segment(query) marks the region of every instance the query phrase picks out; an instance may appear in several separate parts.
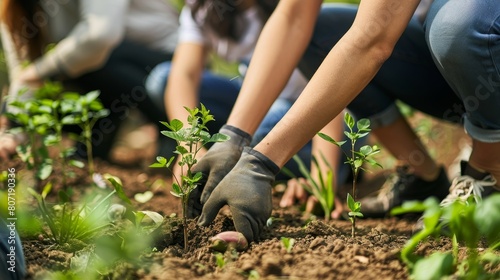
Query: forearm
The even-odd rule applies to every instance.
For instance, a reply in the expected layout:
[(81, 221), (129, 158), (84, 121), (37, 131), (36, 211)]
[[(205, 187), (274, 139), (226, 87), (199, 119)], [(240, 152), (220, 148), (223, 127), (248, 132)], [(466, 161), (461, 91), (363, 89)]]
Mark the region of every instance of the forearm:
[[(303, 53), (311, 37), (316, 17), (322, 1), (300, 1), (288, 1), (281, 3), (266, 24), (260, 36), (241, 90), (236, 103), (228, 120), (228, 124), (235, 126), (250, 134), (253, 134), (272, 104), (281, 92)], [(299, 3), (294, 5), (288, 4), (294, 2)]]
[(167, 82), (164, 99), (168, 120), (178, 119), (184, 122), (187, 118), (188, 114), (184, 107), (194, 108), (199, 106), (199, 89), (204, 68), (204, 63), (207, 51), (202, 45), (190, 43), (184, 43), (179, 45), (173, 58), (172, 65)]
[[(396, 42), (404, 30), (419, 1), (414, 0), (406, 2), (402, 2), (398, 0), (363, 1), (353, 26), (329, 53), (299, 98), (285, 116), (275, 127), (255, 148), (281, 167), (324, 126), (344, 109), (367, 84), (374, 76), (383, 63), (389, 56)], [(379, 24), (379, 29), (372, 29), (374, 24)], [(385, 15), (392, 11), (396, 11), (396, 14)], [(389, 7), (394, 10), (388, 11)]]
[[(342, 154), (342, 152), (340, 148), (316, 135), (313, 137), (312, 148), (312, 154), (317, 160), (320, 169), (325, 175), (327, 170), (331, 170), (335, 176), (338, 172), (339, 164), (339, 160)], [(331, 137), (336, 141), (340, 141), (344, 138), (343, 113), (341, 113), (325, 126), (320, 132), (325, 134)], [(314, 177), (318, 172), (317, 168), (315, 164), (311, 164), (311, 173)]]

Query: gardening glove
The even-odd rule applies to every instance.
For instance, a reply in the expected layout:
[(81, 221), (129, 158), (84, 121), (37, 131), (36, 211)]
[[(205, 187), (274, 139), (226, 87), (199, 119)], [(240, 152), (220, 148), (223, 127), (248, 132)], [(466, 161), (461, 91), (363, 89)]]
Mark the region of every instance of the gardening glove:
[(189, 196), (187, 214), (189, 218), (194, 218), (200, 214), (204, 203), (207, 201), (213, 190), (219, 183), (229, 172), (234, 166), (240, 157), (244, 146), (248, 146), (251, 141), (251, 136), (247, 133), (235, 127), (228, 125), (224, 125), (218, 132), (230, 136), (230, 139), (224, 142), (215, 143), (193, 168), (191, 173), (202, 172), (203, 176), (199, 186), (191, 192)]
[(280, 170), (276, 164), (259, 152), (249, 147), (245, 147), (241, 157), (229, 174), (227, 174), (210, 196), (204, 205), (198, 224), (202, 226), (205, 226), (212, 222), (222, 207), (227, 204), (230, 208), (233, 218), (236, 230), (242, 233), (246, 238), (248, 242), (258, 239), (263, 228), (271, 214), (272, 208), (272, 184), (275, 180), (275, 176)]

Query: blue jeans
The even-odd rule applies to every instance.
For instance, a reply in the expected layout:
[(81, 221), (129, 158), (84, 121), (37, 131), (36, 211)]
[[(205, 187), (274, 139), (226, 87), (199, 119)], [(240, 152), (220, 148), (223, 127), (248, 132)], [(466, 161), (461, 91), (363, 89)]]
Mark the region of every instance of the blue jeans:
[(435, 0), (430, 9), (425, 25), (427, 42), (437, 66), (450, 85), (460, 97), (460, 104), (465, 104), (465, 111), (455, 110), (465, 115), (464, 121), (465, 129), (471, 137), (482, 142), (500, 142), (500, 3), (496, 0)]
[[(237, 98), (242, 82), (238, 79), (230, 79), (220, 75), (216, 75), (208, 71), (204, 71), (201, 78), (199, 93), (199, 100), (206, 108), (210, 110), (212, 115), (214, 115), (215, 121), (207, 123), (207, 127), (212, 133), (218, 131), (226, 122), (233, 106)], [(156, 66), (149, 75), (146, 80), (146, 90), (149, 96), (153, 101), (157, 109), (163, 112), (164, 119), (166, 119), (166, 113), (164, 101), (164, 93), (171, 68), (171, 62), (163, 62)]]
[(26, 268), (23, 250), (19, 237), (19, 233), (13, 228), (8, 227), (9, 222), (0, 217), (0, 275), (0, 279), (10, 279), (14, 280), (19, 279), (24, 279), (26, 275)]
[[(392, 54), (373, 79), (361, 93), (348, 105), (348, 109), (359, 118), (369, 118), (373, 128), (390, 124), (400, 117), (399, 111), (395, 104), (395, 100), (400, 100), (418, 110), (435, 117), (459, 123), (462, 114), (454, 112), (454, 105), (460, 106), (461, 102), (457, 95), (452, 90), (435, 65), (425, 40), (424, 28), (418, 19), (413, 18), (397, 43)], [(323, 6), (319, 15), (312, 39), (299, 65), (302, 72), (308, 77), (312, 76), (331, 49), (350, 27), (357, 12), (357, 5), (348, 5), (331, 4)], [(335, 98), (334, 91), (331, 98)]]

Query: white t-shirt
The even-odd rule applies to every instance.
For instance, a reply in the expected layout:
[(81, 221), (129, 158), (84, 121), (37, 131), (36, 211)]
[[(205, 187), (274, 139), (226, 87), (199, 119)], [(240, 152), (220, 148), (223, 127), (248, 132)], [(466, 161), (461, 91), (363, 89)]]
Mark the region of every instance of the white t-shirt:
[[(199, 12), (200, 18), (194, 19), (192, 16), (191, 9), (186, 5), (181, 12), (180, 16), (179, 43), (197, 43), (206, 46), (212, 50), (219, 56), (224, 59), (231, 62), (244, 61), (249, 61), (252, 55), (264, 23), (259, 15), (257, 8), (253, 7), (245, 11), (236, 23), (237, 30), (242, 34), (241, 39), (237, 42), (225, 38), (221, 38), (214, 32), (207, 28), (204, 28), (202, 19), (204, 10)], [(280, 98), (285, 98), (292, 101), (296, 100), (308, 82), (299, 70), (295, 69), (287, 84), (281, 93)]]

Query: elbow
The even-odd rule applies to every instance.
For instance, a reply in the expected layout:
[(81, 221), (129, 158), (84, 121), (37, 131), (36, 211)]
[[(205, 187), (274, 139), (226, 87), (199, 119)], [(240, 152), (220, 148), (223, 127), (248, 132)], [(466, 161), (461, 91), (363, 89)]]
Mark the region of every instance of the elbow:
[(347, 38), (348, 44), (355, 48), (359, 53), (363, 54), (376, 64), (381, 65), (391, 56), (395, 46), (397, 39), (386, 36), (382, 33), (376, 34), (368, 34), (362, 30), (358, 30), (354, 29)]

